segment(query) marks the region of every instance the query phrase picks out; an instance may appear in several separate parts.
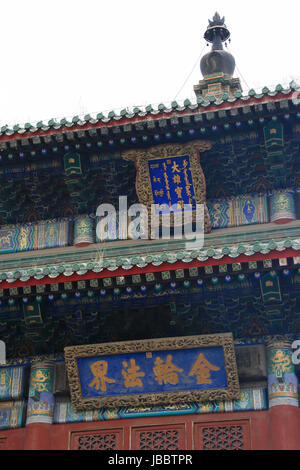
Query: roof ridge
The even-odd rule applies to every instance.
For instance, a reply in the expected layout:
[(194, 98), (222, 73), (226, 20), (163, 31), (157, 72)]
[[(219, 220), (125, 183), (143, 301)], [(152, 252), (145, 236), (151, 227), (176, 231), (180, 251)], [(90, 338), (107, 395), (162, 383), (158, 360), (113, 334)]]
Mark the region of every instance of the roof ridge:
[(195, 98), (194, 103), (189, 99), (182, 100), (184, 105), (181, 105), (175, 100), (167, 104), (159, 103), (156, 110), (152, 105), (132, 106), (121, 109), (118, 115), (114, 110), (106, 111), (106, 115), (101, 112), (94, 112), (86, 114), (83, 116), (76, 115), (72, 117), (52, 118), (45, 122), (42, 120), (31, 123), (27, 122), (23, 124), (16, 124), (10, 127), (7, 124), (0, 127), (0, 136), (5, 134), (9, 136), (16, 134), (23, 134), (29, 132), (34, 133), (38, 131), (47, 131), (51, 128), (55, 129), (59, 129), (63, 127), (67, 128), (71, 128), (75, 126), (83, 126), (89, 124), (96, 124), (101, 121), (106, 123), (112, 120), (117, 121), (123, 118), (131, 119), (136, 116), (145, 116), (149, 114), (156, 115), (162, 112), (169, 113), (175, 110), (179, 111), (183, 111), (189, 108), (193, 110), (199, 107), (207, 108), (211, 106), (218, 106), (227, 102), (233, 103), (239, 100), (244, 101), (255, 98), (260, 99), (267, 95), (273, 97), (280, 93), (284, 94), (288, 94), (292, 91), (300, 91), (300, 86), (297, 85), (295, 81), (291, 81), (288, 88), (285, 88), (279, 83), (272, 92), (267, 86), (263, 87), (261, 93), (257, 93), (253, 88), (249, 90), (247, 95), (243, 95), (240, 90), (236, 91), (232, 98), (227, 92), (219, 97), (213, 95), (207, 98), (201, 97)]

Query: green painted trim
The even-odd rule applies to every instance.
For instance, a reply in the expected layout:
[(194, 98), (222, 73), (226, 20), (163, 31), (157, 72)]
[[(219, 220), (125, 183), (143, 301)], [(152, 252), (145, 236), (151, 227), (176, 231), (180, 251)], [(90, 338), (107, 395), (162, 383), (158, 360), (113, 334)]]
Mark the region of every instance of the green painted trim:
[(189, 263), (195, 260), (202, 262), (212, 259), (219, 260), (226, 256), (234, 259), (243, 254), (250, 257), (258, 253), (267, 254), (275, 250), (282, 252), (289, 248), (300, 251), (300, 220), (285, 228), (285, 234), (290, 237), (282, 237), (282, 228), (272, 224), (252, 226), (242, 232), (238, 229), (220, 230), (206, 236), (204, 248), (198, 248), (196, 244), (194, 249), (186, 250), (186, 242), (177, 240), (161, 241), (146, 241), (140, 240), (140, 243), (129, 241), (108, 243), (104, 245), (96, 244), (80, 249), (73, 247), (69, 247), (57, 249), (42, 250), (38, 252), (17, 253), (0, 256), (0, 280), (6, 280), (13, 283), (17, 280), (26, 281), (32, 278), (39, 280), (47, 276), (54, 279), (63, 273), (68, 277), (75, 274), (83, 275), (90, 271), (98, 273), (106, 269), (113, 272), (120, 268), (127, 270), (137, 267), (144, 268), (149, 265), (157, 267), (166, 262), (171, 265), (178, 261)]

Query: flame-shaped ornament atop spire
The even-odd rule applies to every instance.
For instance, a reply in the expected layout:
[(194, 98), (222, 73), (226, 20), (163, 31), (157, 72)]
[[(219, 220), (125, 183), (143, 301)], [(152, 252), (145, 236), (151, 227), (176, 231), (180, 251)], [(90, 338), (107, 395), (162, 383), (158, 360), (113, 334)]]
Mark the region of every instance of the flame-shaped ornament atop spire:
[(212, 22), (211, 20), (207, 20), (209, 21), (209, 26), (222, 25), (224, 25), (225, 19), (225, 17), (224, 16), (221, 20), (221, 18), (218, 12), (216, 12), (214, 16)]

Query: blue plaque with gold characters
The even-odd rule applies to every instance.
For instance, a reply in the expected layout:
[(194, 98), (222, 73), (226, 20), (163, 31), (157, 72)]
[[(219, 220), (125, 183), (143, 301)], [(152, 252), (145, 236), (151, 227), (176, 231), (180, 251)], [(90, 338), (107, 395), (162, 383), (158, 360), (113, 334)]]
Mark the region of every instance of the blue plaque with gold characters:
[[(203, 205), (204, 211), (204, 233), (208, 233), (212, 230), (206, 202), (206, 186), (205, 179), (200, 162), (200, 153), (210, 149), (213, 145), (211, 141), (202, 140), (179, 144), (165, 144), (143, 149), (135, 149), (125, 150), (121, 155), (124, 160), (130, 161), (134, 162), (136, 169), (136, 190), (139, 202), (147, 208), (148, 214), (148, 221), (154, 205), (162, 206), (154, 208), (155, 214), (166, 214), (170, 213), (170, 226), (175, 226), (176, 218), (174, 214), (183, 210), (191, 210), (191, 217), (193, 222), (196, 222), (197, 205)], [(160, 215), (161, 220), (164, 218)]]
[(109, 343), (97, 345), (77, 346), (65, 348), (65, 356), (68, 373), (73, 407), (78, 410), (96, 409), (102, 406), (109, 407), (159, 403), (164, 404), (188, 402), (198, 400), (207, 401), (239, 398), (239, 386), (232, 335), (228, 334), (211, 335), (134, 341), (118, 343)]
[(161, 205), (166, 205), (168, 209), (171, 205), (175, 211), (181, 211), (184, 207), (191, 210), (195, 209), (196, 205), (194, 190), (190, 166), (189, 156), (180, 156), (164, 159), (152, 160), (148, 162), (150, 176), (154, 203)]

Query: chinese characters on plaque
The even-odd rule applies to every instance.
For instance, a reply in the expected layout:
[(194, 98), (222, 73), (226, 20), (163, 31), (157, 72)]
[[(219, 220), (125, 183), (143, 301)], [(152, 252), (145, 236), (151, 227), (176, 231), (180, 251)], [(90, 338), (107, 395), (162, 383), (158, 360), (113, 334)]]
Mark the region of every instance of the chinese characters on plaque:
[(76, 410), (90, 410), (102, 407), (143, 406), (157, 404), (163, 404), (188, 403), (192, 401), (209, 401), (238, 399), (240, 391), (232, 333), (169, 338), (163, 338), (65, 347), (65, 357), (71, 394), (72, 404)]
[(155, 393), (161, 391), (175, 391), (194, 390), (206, 388), (225, 388), (227, 384), (225, 366), (222, 347), (210, 347), (202, 350), (198, 348), (169, 351), (151, 351), (140, 353), (124, 354), (90, 358), (78, 358), (78, 365), (82, 393), (83, 397), (105, 396), (140, 393)]
[[(167, 205), (165, 212), (172, 206), (175, 213), (181, 211), (185, 206), (189, 206), (191, 210), (195, 209), (196, 204), (191, 172), (189, 156), (179, 156), (177, 157), (150, 160), (148, 164), (151, 183), (153, 198), (155, 204), (163, 205)], [(163, 209), (161, 212), (164, 213)]]

